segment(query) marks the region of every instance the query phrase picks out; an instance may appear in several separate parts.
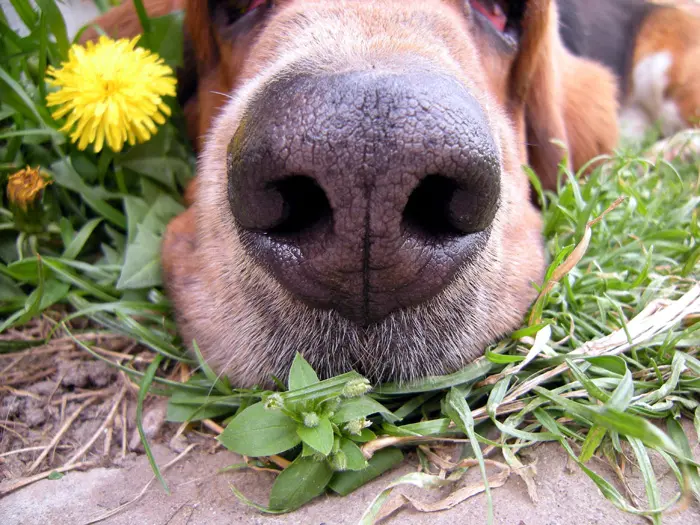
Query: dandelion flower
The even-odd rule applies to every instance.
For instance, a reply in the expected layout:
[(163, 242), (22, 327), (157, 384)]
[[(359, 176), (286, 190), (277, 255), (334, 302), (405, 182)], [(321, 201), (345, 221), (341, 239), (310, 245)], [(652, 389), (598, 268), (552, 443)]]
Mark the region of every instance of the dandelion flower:
[(7, 187), (7, 195), (9, 202), (25, 211), (38, 200), (40, 200), (43, 193), (44, 188), (51, 183), (51, 180), (41, 174), (38, 168), (32, 168), (28, 167), (13, 174), (8, 178)]
[(157, 130), (156, 124), (163, 124), (171, 112), (162, 97), (175, 95), (176, 82), (172, 70), (159, 56), (144, 49), (135, 48), (138, 38), (114, 40), (102, 36), (97, 43), (88, 42), (87, 46), (75, 45), (69, 50), (69, 59), (58, 69), (51, 67), (47, 69), (48, 82), (60, 90), (47, 95), (47, 106), (59, 106), (52, 115), (56, 119), (68, 116), (65, 125), (61, 128), (61, 132), (71, 132), (70, 138), (82, 151), (92, 142), (96, 152), (101, 151), (105, 142), (113, 151), (119, 152), (127, 141), (132, 145), (147, 141)]

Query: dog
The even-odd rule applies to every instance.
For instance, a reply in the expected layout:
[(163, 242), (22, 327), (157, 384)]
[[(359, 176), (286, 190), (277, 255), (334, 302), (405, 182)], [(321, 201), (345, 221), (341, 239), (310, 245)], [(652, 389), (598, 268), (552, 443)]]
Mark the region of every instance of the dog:
[[(184, 341), (197, 343), (207, 361), (239, 386), (270, 385), (272, 376), (285, 377), (297, 350), (325, 378), (354, 368), (374, 382), (403, 381), (453, 372), (480, 356), (488, 344), (518, 327), (535, 296), (546, 266), (540, 214), (522, 165), (531, 165), (546, 188), (555, 189), (560, 164), (577, 170), (593, 158), (611, 152), (619, 140), (619, 113), (633, 122), (626, 130), (635, 134), (661, 116), (667, 132), (692, 124), (698, 110), (698, 18), (675, 7), (655, 6), (639, 0), (521, 0), (183, 0), (152, 0), (145, 5), (152, 17), (184, 7), (186, 14), (186, 68), (180, 86), (191, 135), (199, 152), (198, 175), (186, 198), (192, 205), (170, 223), (161, 248), (164, 279)], [(113, 36), (135, 35), (140, 27), (130, 3), (96, 21)]]
[(653, 125), (659, 125), (662, 136), (668, 136), (688, 127), (697, 126), (700, 116), (700, 6), (692, 2), (664, 2), (670, 5), (632, 0), (592, 0), (584, 2), (577, 0), (559, 0), (561, 36), (568, 50), (578, 56), (583, 56), (603, 64), (616, 74), (619, 89), (621, 136), (638, 142)]

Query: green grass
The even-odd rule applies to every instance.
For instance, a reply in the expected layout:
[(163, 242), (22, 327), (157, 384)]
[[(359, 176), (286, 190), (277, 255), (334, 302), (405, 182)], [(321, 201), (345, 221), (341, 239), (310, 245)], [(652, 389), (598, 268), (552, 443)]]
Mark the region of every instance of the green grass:
[[(344, 495), (401, 461), (403, 450), (447, 438), (462, 439), (464, 463), (454, 467), (451, 479), (457, 480), (468, 466), (480, 467), (482, 478), (497, 486), (502, 479), (491, 476), (481, 450), (502, 449), (505, 469), (521, 467), (518, 451), (544, 441), (558, 442), (615, 506), (661, 523), (661, 511), (685, 494), (700, 500), (700, 475), (689, 453), (694, 442), (679, 421), (691, 421), (700, 431), (700, 375), (697, 284), (700, 253), (698, 213), (700, 160), (694, 153), (668, 160), (643, 158), (641, 147), (620, 151), (584, 180), (562, 169), (562, 187), (556, 194), (540, 192), (550, 265), (543, 292), (519, 331), (488, 349), (484, 358), (449, 376), (427, 378), (416, 383), (376, 385), (372, 392), (348, 398), (347, 376), (320, 382), (302, 359), (296, 360), (288, 391), (279, 393), (237, 389), (206, 366), (197, 355), (185, 354), (161, 286), (158, 242), (168, 221), (182, 210), (180, 192), (194, 172), (194, 158), (185, 138), (180, 110), (172, 100), (174, 116), (152, 140), (119, 154), (80, 152), (62, 136), (45, 107), (45, 65), (59, 65), (70, 45), (53, 0), (39, 2), (41, 9), (33, 10), (26, 0), (11, 1), (30, 32), (24, 38), (10, 30), (0, 13), (0, 183), (4, 188), (8, 175), (28, 165), (38, 166), (54, 180), (44, 193), (37, 229), (22, 226), (0, 193), (0, 333), (10, 333), (44, 312), (58, 308), (65, 313), (55, 330), (70, 330), (72, 319), (87, 318), (100, 329), (134, 339), (158, 355), (147, 371), (133, 363), (117, 364), (143, 386), (140, 401), (147, 392), (170, 396), (168, 419), (180, 422), (213, 418), (229, 426), (220, 439), (230, 448), (252, 456), (279, 454), (293, 463), (276, 480), (268, 507), (255, 506), (271, 512), (286, 512), (328, 489)], [(618, 465), (623, 457), (633, 457), (643, 477), (647, 501), (638, 505), (587, 466), (593, 455)], [(182, 52), (170, 37), (179, 30), (182, 14), (150, 20), (147, 44), (176, 67)], [(649, 458), (652, 451), (662, 456), (678, 479), (678, 493), (669, 502), (661, 499)], [(416, 450), (426, 471), (395, 481), (429, 487), (446, 484), (427, 471), (433, 458), (422, 448)], [(178, 361), (194, 366), (197, 371), (185, 385), (164, 378)], [(0, 352), (14, 352), (45, 341), (1, 339)], [(388, 495), (386, 491), (369, 508), (363, 521), (370, 524)], [(681, 307), (695, 297), (694, 317)], [(96, 358), (107, 359), (82, 342), (78, 343)], [(348, 424), (365, 423), (372, 425), (361, 432)], [(699, 140), (699, 135), (690, 133), (675, 140)]]

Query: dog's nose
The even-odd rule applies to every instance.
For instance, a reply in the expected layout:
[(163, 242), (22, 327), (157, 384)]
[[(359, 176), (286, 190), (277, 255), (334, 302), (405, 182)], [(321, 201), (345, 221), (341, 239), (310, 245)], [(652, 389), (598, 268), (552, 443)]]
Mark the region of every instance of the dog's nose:
[(446, 287), (454, 277), (484, 246), (499, 205), (500, 169), (496, 146), (480, 104), (461, 84), (451, 78), (429, 73), (396, 73), (371, 71), (320, 76), (305, 76), (275, 81), (253, 98), (228, 148), (228, 197), (244, 246), (290, 293), (313, 308), (332, 309), (362, 326), (378, 322), (393, 312), (428, 301)]

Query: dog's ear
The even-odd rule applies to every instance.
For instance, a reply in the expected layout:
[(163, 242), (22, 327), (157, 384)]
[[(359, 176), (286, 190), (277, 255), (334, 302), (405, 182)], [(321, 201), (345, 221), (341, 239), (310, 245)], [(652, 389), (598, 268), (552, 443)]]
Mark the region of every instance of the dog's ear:
[(267, 11), (273, 2), (269, 0), (185, 0), (187, 5), (186, 10), (186, 25), (193, 44), (201, 74), (220, 66), (222, 62), (229, 68), (237, 66), (236, 61), (231, 59), (231, 54), (240, 55), (236, 51), (248, 44), (251, 36), (255, 29), (264, 18)]
[(559, 34), (559, 22), (556, 4), (553, 0), (529, 0), (523, 17), (521, 43), (510, 77), (511, 100), (524, 116), (525, 136), (529, 163), (539, 176), (544, 187), (555, 190), (559, 165), (566, 160), (569, 168), (577, 169), (596, 156), (612, 151), (618, 140), (617, 99), (617, 83), (612, 72), (594, 62), (574, 56), (564, 46)]
[(222, 95), (234, 89), (238, 80), (249, 50), (261, 26), (274, 2), (270, 0), (186, 0), (186, 28), (190, 39), (197, 72), (197, 94), (185, 108), (188, 119), (188, 129), (197, 149), (201, 149), (203, 138), (225, 99)]
[(577, 57), (566, 52), (560, 57), (564, 112), (571, 162), (574, 169), (578, 170), (592, 159), (601, 155), (611, 153), (616, 146), (619, 136), (618, 107), (618, 84), (615, 76), (611, 71), (595, 62)]
[(212, 26), (212, 12), (210, 0), (186, 0), (186, 27), (192, 41), (193, 46), (198, 65), (198, 69), (210, 69), (215, 66), (218, 54), (216, 40)]
[(556, 185), (559, 164), (566, 158), (565, 151), (552, 141), (558, 140), (568, 146), (568, 137), (565, 119), (564, 106), (565, 99), (560, 64), (557, 60), (563, 49), (558, 33), (558, 23), (555, 3), (550, 0), (529, 0), (523, 16), (521, 42), (516, 59), (510, 72), (510, 100), (515, 106), (515, 114), (524, 114), (525, 136), (529, 163), (539, 176), (544, 186), (551, 189)]

